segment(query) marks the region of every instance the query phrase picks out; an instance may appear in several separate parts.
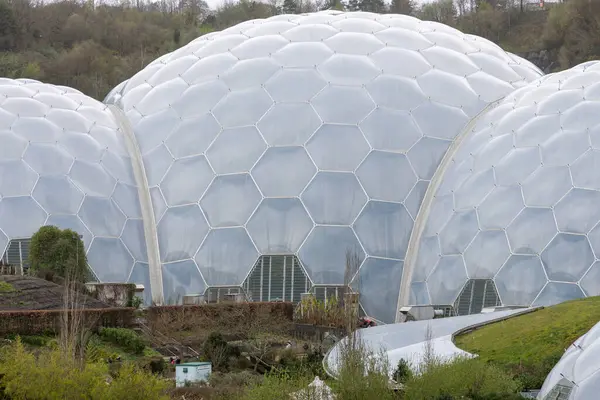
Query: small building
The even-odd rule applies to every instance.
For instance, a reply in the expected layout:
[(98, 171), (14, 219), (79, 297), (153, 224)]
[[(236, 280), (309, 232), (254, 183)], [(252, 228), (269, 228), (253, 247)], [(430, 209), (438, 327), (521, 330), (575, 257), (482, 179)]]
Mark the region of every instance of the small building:
[(210, 362), (187, 362), (189, 363), (176, 364), (176, 374), (175, 378), (176, 382), (176, 387), (182, 387), (186, 385), (186, 382), (191, 383), (207, 382), (212, 372), (212, 367)]

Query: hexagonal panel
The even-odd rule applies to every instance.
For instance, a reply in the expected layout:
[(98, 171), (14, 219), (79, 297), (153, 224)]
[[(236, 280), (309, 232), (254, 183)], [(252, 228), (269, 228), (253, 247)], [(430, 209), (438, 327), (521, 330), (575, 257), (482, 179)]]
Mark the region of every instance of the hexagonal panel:
[(514, 149), (514, 142), (512, 134), (499, 134), (489, 129), (485, 129), (480, 132), (485, 132), (490, 135), (482, 144), (477, 150), (476, 154), (474, 156), (474, 166), (475, 170), (482, 170), (493, 167), (501, 161), (510, 151)]
[(391, 109), (412, 110), (424, 103), (428, 99), (425, 95), (414, 79), (388, 75), (381, 75), (376, 78), (367, 84), (366, 87), (370, 95), (379, 107), (386, 107)]
[(108, 173), (112, 176), (119, 182), (123, 182), (129, 184), (136, 184), (135, 178), (133, 172), (131, 159), (127, 156), (121, 156), (111, 152), (106, 151), (101, 160), (101, 165), (106, 169)]
[(84, 247), (88, 249), (92, 241), (93, 237), (91, 233), (88, 229), (76, 215), (50, 215), (45, 223), (47, 225), (55, 226), (61, 229), (68, 229), (72, 230), (77, 233), (83, 237)]
[(562, 125), (561, 116), (557, 114), (547, 115), (538, 115), (538, 111), (536, 107), (533, 106), (520, 108), (510, 114), (515, 114), (515, 118), (507, 118), (507, 123), (509, 120), (511, 124), (506, 131), (515, 131), (515, 144), (520, 147), (532, 146), (537, 147), (553, 134), (559, 131), (560, 126)]
[[(215, 105), (228, 94), (229, 90), (223, 82), (218, 80), (214, 80), (191, 85), (171, 106), (177, 110), (179, 115), (184, 119), (197, 117), (199, 115), (203, 115), (211, 112)], [(199, 60), (192, 69), (199, 64), (204, 60)]]
[(169, 208), (162, 217), (158, 225), (158, 239), (161, 257), (162, 262), (168, 262), (189, 259), (193, 258), (209, 230), (208, 225), (200, 209), (197, 205), (184, 206)]
[(113, 194), (113, 199), (119, 207), (125, 214), (129, 218), (141, 218), (141, 208), (138, 195), (138, 188), (134, 186), (119, 182), (117, 185)]
[(115, 203), (111, 199), (90, 196), (86, 196), (79, 211), (79, 216), (86, 225), (95, 236), (119, 237), (123, 228), (126, 219)]
[(74, 158), (56, 144), (34, 143), (30, 143), (23, 157), (24, 161), (36, 172), (41, 175), (64, 175), (68, 173), (73, 163)]
[(496, 180), (499, 185), (508, 186), (523, 183), (527, 177), (533, 173), (541, 164), (539, 149), (536, 147), (528, 147), (524, 148), (519, 148), (511, 150), (494, 168), (495, 170)]
[(519, 213), (524, 208), (523, 199), (520, 186), (513, 186), (509, 187), (495, 187), (478, 208), (479, 224), (482, 229), (504, 229)]
[(554, 209), (557, 225), (560, 231), (574, 233), (588, 233), (600, 220), (600, 208), (596, 206), (600, 203), (600, 192), (594, 190), (580, 189), (575, 188), (571, 190), (567, 195), (558, 202)]
[(353, 224), (352, 223), (366, 202), (367, 198), (356, 177), (353, 173), (335, 172), (319, 172), (311, 182), (302, 195), (302, 199), (314, 221), (318, 224), (345, 225)]
[[(428, 137), (452, 140), (457, 136), (470, 119), (464, 111), (458, 108), (453, 107), (432, 102), (425, 102), (412, 111), (412, 115), (423, 134)], [(433, 115), (437, 116), (434, 118), (430, 117)]]
[(239, 91), (231, 92), (214, 108), (213, 113), (219, 123), (225, 128), (230, 128), (248, 126), (255, 124), (272, 106), (273, 101), (264, 89), (260, 88), (253, 88)]
[(198, 265), (208, 285), (240, 285), (258, 258), (258, 253), (252, 242), (243, 228), (229, 228), (227, 229), (221, 229), (211, 230), (195, 258)]
[(532, 306), (536, 307), (541, 306), (552, 306), (566, 301), (573, 300), (585, 297), (585, 295), (581, 289), (577, 284), (573, 284), (557, 282), (549, 282), (544, 288), (535, 301)]
[(28, 144), (28, 142), (14, 133), (8, 132), (2, 132), (0, 135), (0, 143), (3, 143), (0, 150), (0, 159), (7, 161), (10, 160), (20, 160)]
[(257, 126), (264, 138), (270, 146), (302, 146), (314, 132), (318, 129), (321, 124), (321, 120), (309, 103), (276, 103), (260, 121)]
[(546, 166), (544, 165), (526, 179), (523, 183), (523, 194), (526, 206), (550, 207), (555, 205), (572, 187), (570, 172), (568, 167), (564, 166)]
[(328, 83), (335, 85), (364, 85), (377, 76), (381, 74), (381, 70), (377, 68), (369, 58), (365, 56), (361, 56), (340, 54), (335, 54), (322, 63), (317, 68)]
[(429, 185), (429, 183), (425, 181), (418, 181), (412, 189), (405, 201), (404, 204), (408, 211), (411, 215), (414, 221), (416, 219), (421, 205)]
[(422, 136), (420, 130), (412, 118), (410, 112), (405, 111), (401, 111), (385, 108), (377, 108), (366, 118), (358, 125), (373, 149), (379, 150), (399, 152), (407, 152)]
[(343, 284), (346, 261), (346, 254), (348, 251), (357, 253), (360, 258), (364, 260), (364, 253), (352, 229), (348, 227), (316, 226), (302, 246), (299, 252), (299, 257), (313, 283), (318, 284)]
[(354, 171), (369, 152), (370, 148), (364, 137), (357, 126), (349, 125), (339, 125), (323, 124), (306, 144), (307, 149), (318, 168), (322, 170), (339, 171)]
[(395, 319), (395, 307), (389, 305), (397, 304), (398, 298), (398, 289), (402, 278), (403, 262), (401, 261), (368, 257), (365, 261), (360, 269), (357, 282), (360, 295), (360, 302), (367, 314), (377, 319), (386, 323), (393, 323)]
[(421, 179), (428, 180), (432, 178), (440, 163), (443, 157), (451, 143), (450, 141), (435, 138), (423, 137), (409, 150), (408, 157), (417, 175)]
[(174, 161), (171, 167), (165, 176), (160, 186), (166, 201), (169, 206), (174, 206), (195, 203), (200, 199), (213, 179), (214, 174), (204, 156), (194, 156), (196, 157), (185, 158)]
[(417, 181), (417, 178), (406, 156), (402, 154), (378, 151), (372, 151), (360, 166), (356, 173), (362, 185), (371, 199), (387, 201), (403, 202)]
[(42, 207), (48, 214), (76, 214), (81, 206), (84, 196), (79, 189), (75, 187), (71, 181), (66, 176), (42, 176), (39, 179), (33, 191), (33, 197)]
[(95, 237), (87, 254), (89, 264), (94, 270), (94, 272), (101, 282), (110, 283), (126, 282), (128, 278), (134, 262), (132, 257), (123, 244), (118, 238)]
[(427, 305), (431, 304), (431, 301), (428, 290), (426, 282), (413, 282), (410, 287), (409, 304), (414, 305)]
[(93, 164), (77, 160), (74, 162), (69, 176), (78, 188), (80, 188), (84, 194), (91, 196), (109, 197), (114, 190), (117, 181), (112, 177), (98, 164)]
[(585, 236), (559, 233), (544, 250), (541, 255), (541, 259), (546, 270), (547, 275), (550, 280), (573, 282), (578, 282), (594, 261), (594, 256), (588, 240)]
[(325, 40), (324, 43), (336, 53), (365, 55), (370, 54), (384, 47), (384, 44), (377, 38), (373, 36), (369, 36), (358, 32), (345, 32), (343, 31)]
[(266, 90), (276, 102), (307, 102), (325, 87), (327, 83), (314, 68), (304, 69), (283, 69), (269, 80), (265, 85)]
[[(42, 116), (46, 113), (38, 108), (41, 107), (46, 108), (48, 107), (32, 99), (27, 99), (32, 101), (32, 104), (27, 105), (23, 104), (22, 107), (30, 107), (29, 111), (35, 112), (40, 111), (43, 113), (37, 117), (30, 118), (23, 114), (25, 113), (25, 108), (21, 109), (19, 113), (19, 118), (11, 125), (11, 130), (21, 137), (26, 138), (28, 141), (54, 143), (59, 134), (60, 130), (56, 125)], [(26, 99), (9, 99), (4, 100), (2, 107), (6, 110), (9, 102), (22, 101)]]
[[(0, 201), (0, 227), (10, 239), (19, 238), (30, 238), (45, 222), (47, 215), (32, 198), (28, 196), (16, 197), (5, 198)], [(25, 218), (22, 216), (28, 216)]]
[(569, 165), (573, 163), (590, 148), (588, 133), (584, 130), (571, 132), (565, 131), (560, 131), (555, 133), (540, 146), (544, 165), (553, 166), (560, 166)]
[(487, 195), (491, 192), (495, 185), (494, 180), (494, 172), (491, 168), (484, 171), (478, 172), (471, 175), (457, 188), (454, 194), (455, 205), (457, 209), (466, 209), (475, 207), (479, 205)]
[(412, 282), (424, 281), (427, 279), (431, 272), (437, 264), (441, 255), (441, 254), (438, 236), (430, 236), (428, 237), (422, 237), (419, 244), (417, 257), (412, 277)]
[(573, 181), (575, 187), (600, 190), (600, 176), (593, 172), (600, 170), (600, 151), (594, 150), (590, 150), (577, 160), (570, 168)]
[(548, 244), (556, 234), (557, 230), (553, 212), (548, 208), (535, 208), (527, 207), (513, 220), (506, 230), (511, 248), (513, 253), (528, 254), (539, 254)]
[[(385, 74), (395, 75), (410, 78), (416, 77), (432, 69), (432, 67), (426, 60), (421, 53), (412, 50), (408, 48), (402, 48), (391, 45), (384, 48), (370, 55), (370, 57), (377, 66), (382, 69)], [(399, 31), (405, 34), (410, 34), (406, 29), (396, 30), (396, 34)], [(393, 29), (386, 31), (388, 32), (394, 31)]]
[(209, 148), (206, 154), (207, 158), (217, 174), (223, 174), (244, 172), (248, 172), (253, 166), (267, 147), (264, 141), (255, 127), (251, 126), (223, 130)]
[[(450, 107), (466, 113), (472, 117), (481, 109), (478, 96), (464, 77), (467, 74), (461, 74), (462, 77), (443, 71), (438, 67), (433, 69), (418, 77), (417, 82), (420, 87), (428, 96), (432, 103)], [(451, 113), (449, 107), (445, 113)]]
[[(218, 77), (223, 80), (230, 90), (234, 91), (260, 87), (282, 67), (275, 62), (269, 57), (261, 57), (255, 52), (251, 58), (239, 61), (231, 68)], [(247, 44), (257, 40), (272, 40), (277, 38), (287, 43), (288, 42), (275, 36), (251, 39), (243, 43)], [(266, 50), (264, 47), (262, 50)], [(236, 54), (232, 51), (234, 55)]]
[(149, 265), (145, 263), (136, 262), (134, 265), (128, 280), (129, 284), (130, 283), (140, 284), (144, 286), (143, 297), (144, 304), (149, 306), (152, 305), (152, 288), (150, 282)]
[(404, 259), (404, 258), (412, 230), (413, 221), (403, 205), (395, 203), (391, 203), (375, 201), (370, 201), (355, 222), (354, 227), (356, 233), (365, 250), (369, 255), (379, 257), (399, 259)]
[(149, 187), (155, 186), (161, 183), (164, 177), (174, 160), (172, 155), (164, 145), (160, 145), (144, 156), (143, 161)]
[(587, 296), (596, 296), (600, 295), (600, 261), (596, 261), (583, 277), (580, 282), (580, 284)]
[(462, 254), (466, 249), (469, 244), (473, 240), (479, 229), (476, 212), (475, 210), (468, 210), (466, 211), (459, 211), (454, 213), (440, 233), (440, 242), (442, 254)]
[(512, 255), (498, 273), (494, 281), (498, 290), (499, 295), (504, 306), (514, 305), (525, 306), (531, 305), (546, 283), (547, 279), (542, 265), (538, 256)]
[(194, 294), (203, 294), (206, 288), (204, 280), (196, 264), (193, 260), (185, 260), (185, 261), (163, 264), (162, 270), (163, 272), (163, 295), (168, 304), (181, 304), (183, 300), (183, 295)]
[(252, 175), (264, 195), (268, 197), (287, 197), (298, 196), (306, 186), (317, 170), (303, 147), (295, 146), (293, 147), (277, 147), (269, 148), (254, 167), (252, 171)]
[(287, 45), (273, 54), (273, 58), (278, 62), (285, 67), (313, 67), (321, 63), (333, 55), (335, 53), (322, 43), (306, 42), (295, 42)]
[(375, 107), (375, 105), (369, 96), (366, 90), (359, 87), (335, 86), (329, 85), (313, 98), (312, 104), (318, 114), (325, 123), (357, 124), (365, 118)]
[(453, 304), (468, 279), (466, 273), (465, 267), (462, 256), (454, 255), (456, 256), (442, 256), (435, 268), (427, 280), (427, 285), (431, 298), (432, 304)]
[(126, 221), (121, 237), (121, 239), (136, 261), (147, 262), (148, 260), (146, 244), (144, 232), (144, 227), (143, 220), (139, 219), (130, 219)]
[(211, 227), (221, 227), (240, 226), (244, 225), (261, 200), (261, 195), (249, 174), (238, 174), (234, 175), (217, 176), (200, 202), (201, 207), (205, 214)]
[(182, 120), (174, 129), (166, 141), (166, 145), (174, 157), (180, 158), (195, 155), (203, 154), (212, 142), (217, 136), (221, 130), (221, 127), (212, 114), (205, 114), (191, 118)]
[(429, 236), (438, 235), (442, 229), (446, 224), (454, 212), (453, 196), (451, 195), (439, 196), (435, 196), (429, 211), (429, 217), (425, 225), (424, 235)]
[(26, 164), (22, 161), (0, 161), (0, 196), (6, 197), (11, 196), (21, 196), (30, 195), (38, 179), (38, 175)]
[(256, 245), (260, 253), (265, 254), (285, 254), (296, 253), (310, 231), (313, 227), (313, 223), (300, 201), (297, 199), (276, 198), (278, 199), (264, 199), (247, 224), (247, 229), (250, 236)]
[(133, 126), (139, 148), (143, 156), (147, 155), (151, 151), (163, 143), (167, 138), (172, 129), (181, 121), (180, 115), (176, 112), (174, 108), (168, 108), (157, 113), (144, 116)]
[(468, 273), (469, 279), (489, 279), (493, 278), (509, 256), (510, 252), (507, 239), (503, 230), (488, 230), (484, 231), (480, 231), (465, 252), (464, 257)]

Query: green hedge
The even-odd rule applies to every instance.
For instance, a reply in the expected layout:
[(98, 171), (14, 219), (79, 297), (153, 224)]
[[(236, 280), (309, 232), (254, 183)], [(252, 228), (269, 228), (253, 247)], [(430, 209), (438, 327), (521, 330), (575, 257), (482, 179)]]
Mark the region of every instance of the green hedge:
[(122, 328), (102, 328), (99, 333), (102, 338), (121, 347), (126, 350), (136, 354), (142, 354), (146, 346), (143, 340), (134, 332), (128, 329)]

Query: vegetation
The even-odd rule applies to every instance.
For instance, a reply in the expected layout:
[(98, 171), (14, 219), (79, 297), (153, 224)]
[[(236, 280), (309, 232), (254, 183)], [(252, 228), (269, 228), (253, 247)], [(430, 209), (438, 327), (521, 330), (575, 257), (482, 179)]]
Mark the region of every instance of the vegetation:
[(138, 335), (133, 331), (123, 328), (102, 328), (99, 332), (100, 337), (121, 347), (135, 354), (142, 354), (146, 346), (144, 342), (139, 335)]
[(123, 363), (119, 370), (111, 376), (106, 363), (87, 362), (79, 365), (73, 358), (67, 357), (58, 347), (41, 351), (36, 355), (26, 350), (18, 337), (14, 344), (5, 347), (0, 355), (0, 372), (4, 394), (15, 400), (25, 399), (30, 400), (79, 399), (83, 398), (96, 400), (125, 398), (134, 400), (139, 399), (150, 400), (169, 399), (164, 394), (168, 384), (162, 379), (147, 373), (136, 368), (133, 364)]
[(0, 281), (0, 294), (3, 293), (11, 293), (16, 291), (16, 290), (13, 285), (12, 285), (9, 283), (4, 281)]
[(77, 282), (84, 282), (89, 278), (90, 274), (87, 264), (87, 259), (84, 245), (78, 233), (68, 229), (62, 230), (54, 226), (43, 226), (32, 236), (29, 257), (30, 267), (32, 271), (43, 274), (51, 278), (55, 275), (64, 278), (68, 278)]
[(600, 320), (600, 297), (590, 297), (564, 303), (490, 325), (456, 338), (456, 345), (462, 349), (479, 356), (483, 362), (490, 362), (498, 366), (520, 380), (526, 389), (540, 388), (547, 375), (566, 349), (579, 337), (585, 333)]

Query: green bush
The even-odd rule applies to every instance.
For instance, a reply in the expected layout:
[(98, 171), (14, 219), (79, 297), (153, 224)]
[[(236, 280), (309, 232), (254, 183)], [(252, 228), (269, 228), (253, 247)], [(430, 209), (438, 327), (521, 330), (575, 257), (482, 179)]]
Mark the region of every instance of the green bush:
[(4, 389), (5, 395), (14, 400), (77, 400), (81, 399), (96, 400), (112, 400), (116, 399), (141, 400), (169, 400), (164, 394), (168, 385), (166, 381), (138, 369), (134, 365), (127, 363), (123, 364), (112, 380), (108, 380), (109, 372), (107, 364), (90, 362), (81, 364), (66, 356), (57, 349), (46, 349), (39, 351), (37, 356), (27, 351), (19, 338), (14, 344), (2, 349), (0, 356), (0, 384)]
[(401, 358), (398, 362), (396, 369), (394, 371), (393, 376), (394, 380), (398, 383), (404, 383), (413, 376), (412, 371), (409, 364), (405, 359)]
[(203, 346), (203, 354), (206, 359), (210, 361), (214, 370), (219, 371), (226, 371), (228, 366), (228, 361), (230, 356), (234, 356), (234, 350), (227, 342), (219, 332), (212, 332), (208, 337)]
[(429, 364), (423, 374), (413, 376), (405, 384), (405, 398), (412, 400), (427, 400), (440, 398), (440, 396), (451, 396), (447, 398), (466, 399), (485, 399), (491, 396), (499, 396), (504, 399), (520, 391), (521, 387), (520, 383), (512, 379), (510, 375), (500, 368), (476, 358), (458, 358), (450, 363), (437, 362)]
[(290, 399), (290, 394), (300, 390), (306, 388), (313, 378), (311, 375), (290, 374), (284, 371), (275, 371), (265, 375), (262, 381), (253, 384), (246, 390), (242, 396), (238, 397), (241, 400), (286, 400)]
[(135, 354), (142, 354), (146, 346), (143, 340), (134, 332), (128, 329), (122, 328), (103, 328), (99, 331), (100, 337), (122, 348)]

